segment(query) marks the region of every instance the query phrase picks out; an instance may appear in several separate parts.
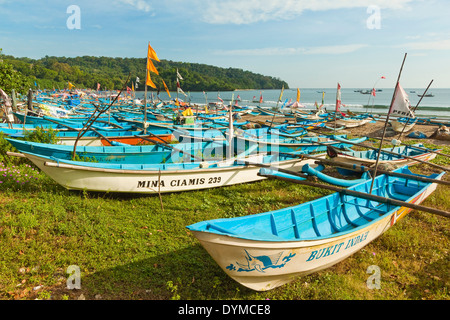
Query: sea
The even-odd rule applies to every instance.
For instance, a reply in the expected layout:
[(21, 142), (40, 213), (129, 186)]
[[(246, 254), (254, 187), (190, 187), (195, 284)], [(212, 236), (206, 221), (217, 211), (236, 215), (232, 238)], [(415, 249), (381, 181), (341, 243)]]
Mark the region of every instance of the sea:
[[(185, 91), (186, 96), (181, 93), (178, 94), (178, 98), (183, 101), (193, 104), (201, 104), (219, 102), (221, 98), (225, 104), (230, 104), (231, 98), (238, 99), (238, 106), (258, 106), (269, 109), (282, 107), (286, 100), (288, 105), (290, 99), (293, 103), (297, 97), (297, 88), (290, 89), (284, 89), (280, 100), (281, 89), (269, 90), (246, 90), (224, 91), (192, 92)], [(375, 96), (370, 94), (371, 90), (364, 88), (341, 88), (341, 100), (342, 104), (341, 111), (345, 111), (349, 110), (356, 113), (369, 113), (373, 114), (386, 115), (392, 99), (394, 88), (388, 88), (376, 89)], [(415, 110), (416, 117), (430, 117), (440, 119), (450, 119), (450, 88), (442, 88), (430, 89), (426, 92), (432, 96), (423, 97), (419, 104), (420, 97), (426, 89), (423, 88), (404, 88), (409, 98), (412, 110)], [(324, 108), (328, 111), (335, 111), (337, 88), (310, 88), (300, 89), (300, 103), (305, 106), (305, 110), (315, 110), (315, 103), (321, 105), (323, 100)], [(162, 100), (167, 101), (177, 97), (177, 92), (170, 92), (171, 98), (163, 91), (158, 95)], [(143, 98), (144, 92), (137, 92), (136, 97)], [(150, 90), (148, 93), (148, 99), (152, 98)], [(258, 102), (262, 95), (262, 103)], [(156, 92), (152, 93), (156, 98)]]

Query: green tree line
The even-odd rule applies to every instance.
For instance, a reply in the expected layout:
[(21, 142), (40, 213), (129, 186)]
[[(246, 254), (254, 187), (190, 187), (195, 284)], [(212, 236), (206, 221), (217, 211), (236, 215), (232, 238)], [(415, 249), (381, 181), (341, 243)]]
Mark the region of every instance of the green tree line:
[[(101, 90), (120, 89), (130, 73), (131, 74), (129, 86), (135, 85), (136, 77), (140, 79), (137, 90), (144, 90), (146, 71), (146, 58), (96, 57), (92, 56), (72, 57), (62, 57), (46, 56), (40, 59), (19, 58), (8, 55), (1, 55), (2, 63), (8, 65), (18, 74), (23, 75), (32, 89), (59, 89), (68, 88), (68, 81), (78, 88), (87, 88), (96, 89), (99, 82)], [(162, 83), (162, 78), (171, 92), (176, 90), (176, 73), (177, 69), (182, 76), (181, 87), (184, 91), (213, 91), (217, 90), (226, 91), (238, 89), (277, 89), (283, 87), (288, 88), (288, 83), (278, 78), (262, 75), (236, 68), (222, 68), (204, 64), (181, 62), (176, 62), (168, 60), (163, 60), (154, 63), (160, 75), (151, 73), (151, 78), (159, 90), (163, 91), (164, 87)], [(18, 92), (23, 88), (17, 88)]]

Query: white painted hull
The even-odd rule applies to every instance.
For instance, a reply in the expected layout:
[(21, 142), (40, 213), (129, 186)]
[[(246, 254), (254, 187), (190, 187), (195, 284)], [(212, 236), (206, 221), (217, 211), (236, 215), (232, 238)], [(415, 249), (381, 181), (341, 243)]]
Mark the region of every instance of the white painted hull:
[(361, 126), (373, 120), (370, 118), (366, 119), (359, 120), (347, 119), (338, 119), (336, 120), (336, 124), (340, 126), (344, 126), (347, 128), (352, 128), (356, 127)]
[[(393, 121), (390, 121), (392, 128), (394, 131), (399, 133), (403, 132), (407, 132), (411, 130), (415, 125), (415, 123), (409, 123), (409, 124), (405, 126), (406, 123), (407, 122), (400, 122), (396, 120), (391, 120)], [(404, 130), (404, 126), (405, 128)]]
[[(59, 184), (68, 189), (108, 192), (133, 193), (143, 193), (148, 194), (197, 190), (246, 183), (261, 180), (266, 178), (257, 175), (260, 167), (249, 165), (250, 166), (226, 167), (227, 162), (220, 163), (223, 167), (181, 170), (149, 170), (134, 170), (106, 169), (59, 163), (34, 155), (24, 153), (26, 157)], [(314, 160), (302, 160), (294, 159), (270, 164), (280, 168), (296, 171), (300, 171), (302, 166), (307, 163), (314, 165)], [(260, 162), (263, 155), (256, 155), (243, 159), (250, 162), (256, 163)], [(326, 153), (319, 156), (324, 158)]]
[[(397, 211), (387, 214), (385, 218), (378, 220), (364, 228), (344, 235), (315, 240), (291, 241), (256, 241), (237, 238), (230, 236), (213, 233), (195, 231), (191, 231), (207, 251), (227, 275), (243, 285), (254, 290), (261, 291), (269, 290), (290, 282), (298, 277), (310, 274), (332, 266), (356, 252), (384, 233), (400, 219), (404, 217), (411, 209), (402, 206)], [(419, 204), (436, 189), (436, 184), (432, 184), (423, 193), (415, 197), (411, 202)]]

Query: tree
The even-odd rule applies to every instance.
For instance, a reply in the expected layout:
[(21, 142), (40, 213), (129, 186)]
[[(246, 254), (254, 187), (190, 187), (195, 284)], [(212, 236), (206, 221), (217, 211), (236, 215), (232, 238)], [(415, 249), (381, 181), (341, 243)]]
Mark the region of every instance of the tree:
[(0, 51), (0, 86), (9, 96), (14, 88), (16, 92), (25, 94), (31, 86), (31, 81), (26, 77), (19, 72), (15, 70), (12, 65), (6, 62), (2, 59), (1, 48)]

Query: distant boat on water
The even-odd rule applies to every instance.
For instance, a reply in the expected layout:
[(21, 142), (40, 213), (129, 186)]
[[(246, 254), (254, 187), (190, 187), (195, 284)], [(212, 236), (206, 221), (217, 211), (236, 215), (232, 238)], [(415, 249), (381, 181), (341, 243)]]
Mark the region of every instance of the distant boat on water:
[[(423, 95), (423, 97), (433, 97), (435, 96), (431, 93), (430, 93)], [(422, 95), (420, 94), (418, 94), (418, 97), (422, 97)]]

